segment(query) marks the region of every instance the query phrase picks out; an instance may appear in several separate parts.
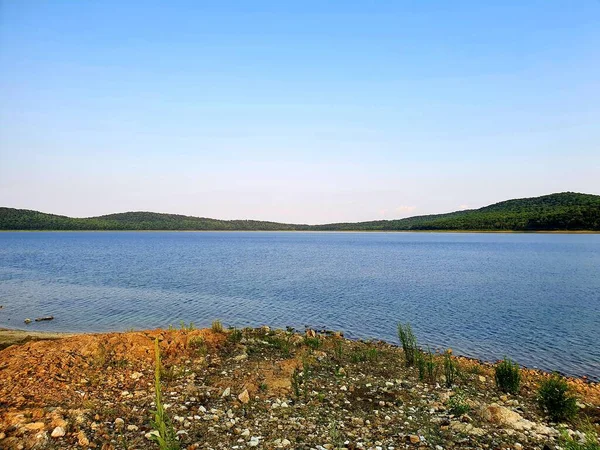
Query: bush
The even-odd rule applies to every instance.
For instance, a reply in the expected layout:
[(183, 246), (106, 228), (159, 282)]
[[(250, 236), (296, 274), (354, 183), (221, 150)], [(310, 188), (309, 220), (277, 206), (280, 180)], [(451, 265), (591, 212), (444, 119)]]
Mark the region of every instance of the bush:
[(519, 392), (521, 377), (519, 365), (515, 362), (511, 361), (510, 359), (504, 358), (504, 360), (497, 365), (495, 369), (495, 377), (496, 385), (501, 391), (515, 394)]
[(404, 324), (400, 323), (398, 325), (398, 334), (404, 353), (406, 361), (406, 366), (414, 366), (416, 360), (416, 356), (419, 351), (417, 347), (417, 341), (412, 331), (412, 329), (409, 323)]
[(551, 420), (556, 422), (573, 419), (577, 413), (576, 397), (572, 396), (567, 382), (559, 375), (555, 373), (549, 378), (541, 382), (538, 391), (537, 397), (539, 406), (544, 410)]

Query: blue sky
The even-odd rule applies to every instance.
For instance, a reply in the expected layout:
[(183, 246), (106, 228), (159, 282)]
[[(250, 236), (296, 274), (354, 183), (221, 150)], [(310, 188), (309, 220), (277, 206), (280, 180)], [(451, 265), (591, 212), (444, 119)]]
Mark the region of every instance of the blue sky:
[(568, 190), (600, 194), (600, 1), (321, 2), (83, 1), (0, 0), (0, 205), (78, 216), (135, 210), (148, 210), (221, 218), (247, 218), (314, 223), (403, 217), (481, 206), (501, 200)]

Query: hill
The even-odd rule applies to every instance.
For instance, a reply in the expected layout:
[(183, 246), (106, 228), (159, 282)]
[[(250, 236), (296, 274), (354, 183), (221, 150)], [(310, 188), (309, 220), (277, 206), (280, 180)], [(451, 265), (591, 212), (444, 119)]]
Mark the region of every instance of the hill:
[(600, 231), (600, 195), (564, 192), (539, 197), (509, 200), (477, 209), (453, 212), (445, 214), (418, 216), (396, 220), (385, 220), (354, 223), (338, 223), (319, 225), (304, 225), (248, 220), (221, 220), (180, 215), (148, 212), (130, 212), (87, 218), (73, 218), (34, 211), (9, 208), (0, 208), (0, 230), (157, 230), (272, 231), (399, 231), (422, 230), (519, 231)]

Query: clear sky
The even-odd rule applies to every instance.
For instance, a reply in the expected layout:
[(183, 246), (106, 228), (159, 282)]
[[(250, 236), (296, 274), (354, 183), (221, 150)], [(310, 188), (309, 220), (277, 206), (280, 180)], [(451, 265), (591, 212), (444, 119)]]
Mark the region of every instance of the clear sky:
[(247, 218), (306, 223), (396, 218), (482, 206), (501, 200), (570, 191), (600, 194), (600, 0), (533, 1), (262, 1), (58, 1), (0, 0), (0, 205), (82, 217), (123, 211), (144, 210), (229, 219)]

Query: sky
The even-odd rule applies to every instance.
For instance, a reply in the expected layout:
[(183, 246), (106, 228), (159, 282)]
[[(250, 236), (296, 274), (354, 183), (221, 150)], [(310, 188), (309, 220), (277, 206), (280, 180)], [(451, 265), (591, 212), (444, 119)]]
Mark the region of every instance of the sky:
[(128, 211), (155, 211), (225, 219), (243, 218), (296, 223), (326, 223), (397, 218), (475, 208), (503, 200), (567, 191), (600, 194), (600, 0), (556, 1), (311, 1), (145, 1), (0, 0), (0, 205), (81, 217)]

